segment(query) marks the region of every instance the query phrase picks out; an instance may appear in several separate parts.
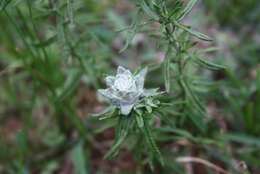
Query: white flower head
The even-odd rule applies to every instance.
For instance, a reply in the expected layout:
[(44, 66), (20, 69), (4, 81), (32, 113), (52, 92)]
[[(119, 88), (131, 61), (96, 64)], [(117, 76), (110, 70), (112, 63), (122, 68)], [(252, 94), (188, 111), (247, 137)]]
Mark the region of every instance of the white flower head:
[[(155, 93), (153, 94), (148, 90), (144, 90), (144, 83), (145, 77), (147, 73), (147, 68), (142, 69), (137, 75), (133, 75), (129, 70), (119, 66), (117, 70), (117, 72), (116, 76), (109, 76), (105, 78), (106, 83), (108, 87), (107, 89), (99, 89), (98, 92), (103, 96), (109, 100), (112, 104), (119, 108), (122, 114), (124, 115), (128, 115), (131, 111), (134, 106), (139, 102), (140, 98), (144, 97), (149, 96), (155, 95)], [(149, 91), (148, 93), (146, 92)]]

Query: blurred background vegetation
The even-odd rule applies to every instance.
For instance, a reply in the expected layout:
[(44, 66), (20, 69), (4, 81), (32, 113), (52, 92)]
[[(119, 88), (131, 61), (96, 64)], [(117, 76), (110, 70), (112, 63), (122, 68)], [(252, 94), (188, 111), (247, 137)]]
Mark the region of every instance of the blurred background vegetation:
[[(156, 41), (149, 36), (149, 32), (152, 28), (137, 32), (135, 36), (128, 30), (119, 33), (123, 28), (127, 28), (136, 16), (136, 10), (135, 3), (129, 0), (19, 0), (0, 0), (0, 173), (41, 173), (45, 174), (58, 173), (66, 174), (75, 173), (83, 174), (94, 173), (151, 173), (150, 169), (145, 165), (140, 164), (126, 148), (117, 158), (109, 161), (102, 158), (110, 147), (114, 136), (114, 131), (111, 127), (114, 123), (99, 121), (89, 114), (99, 112), (104, 108), (104, 104), (97, 99), (96, 90), (104, 85), (102, 80), (106, 74), (112, 73), (119, 64), (134, 69), (141, 65), (152, 63), (157, 64), (161, 62), (165, 54), (156, 46)], [(208, 57), (221, 64), (228, 66), (228, 70), (215, 72), (201, 71), (202, 76), (215, 82), (205, 96), (208, 115), (204, 120), (208, 127), (202, 132), (198, 132), (187, 125), (183, 127), (183, 136), (179, 137), (169, 129), (163, 130), (169, 133), (167, 137), (163, 137), (158, 133), (157, 137), (166, 163), (164, 167), (156, 166), (154, 173), (215, 173), (201, 164), (180, 163), (175, 159), (182, 156), (190, 156), (202, 158), (232, 173), (260, 173), (260, 40), (260, 0), (201, 0), (185, 20), (186, 23), (208, 34), (215, 40), (211, 43), (200, 43), (196, 46), (203, 51), (208, 45), (216, 48), (207, 53)], [(163, 84), (161, 73), (156, 71), (148, 75), (146, 86), (155, 86)], [(130, 40), (128, 49), (120, 53), (130, 36), (134, 38)], [(195, 137), (197, 141), (190, 141), (188, 133)], [(154, 28), (158, 27), (155, 23)]]

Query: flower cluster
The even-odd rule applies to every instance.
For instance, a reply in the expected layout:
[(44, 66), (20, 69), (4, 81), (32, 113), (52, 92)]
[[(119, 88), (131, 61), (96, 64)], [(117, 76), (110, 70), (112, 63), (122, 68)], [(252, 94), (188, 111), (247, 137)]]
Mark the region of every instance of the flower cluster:
[(157, 89), (152, 89), (148, 90), (144, 89), (144, 83), (145, 77), (147, 73), (147, 68), (142, 69), (137, 75), (133, 75), (129, 70), (124, 68), (124, 67), (119, 66), (117, 70), (117, 72), (116, 76), (108, 76), (105, 80), (108, 87), (107, 89), (99, 89), (98, 92), (103, 96), (109, 100), (113, 105), (120, 109), (121, 113), (124, 115), (128, 115), (131, 111), (135, 105), (139, 103), (140, 99), (151, 96), (156, 95), (156, 93)]

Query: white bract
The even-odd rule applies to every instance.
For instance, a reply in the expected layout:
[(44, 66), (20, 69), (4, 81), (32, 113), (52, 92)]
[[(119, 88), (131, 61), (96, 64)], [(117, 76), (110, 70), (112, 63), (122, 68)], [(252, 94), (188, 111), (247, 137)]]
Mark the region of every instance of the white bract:
[(122, 114), (124, 115), (128, 115), (131, 111), (134, 106), (139, 102), (141, 98), (151, 96), (158, 94), (156, 89), (146, 90), (144, 88), (144, 82), (147, 71), (147, 68), (142, 69), (137, 75), (133, 75), (129, 70), (119, 66), (117, 70), (117, 72), (116, 76), (108, 76), (105, 80), (108, 87), (107, 89), (99, 89), (98, 92), (103, 96), (108, 99), (114, 105), (119, 108)]

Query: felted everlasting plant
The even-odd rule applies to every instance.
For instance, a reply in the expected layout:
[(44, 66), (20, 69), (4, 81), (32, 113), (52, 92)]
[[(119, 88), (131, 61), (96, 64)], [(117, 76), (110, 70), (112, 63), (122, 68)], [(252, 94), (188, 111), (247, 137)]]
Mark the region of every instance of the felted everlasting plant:
[(149, 97), (156, 95), (158, 95), (157, 89), (152, 89), (148, 90), (144, 89), (144, 83), (145, 77), (147, 73), (147, 68), (142, 69), (137, 75), (132, 74), (129, 70), (119, 66), (117, 70), (117, 72), (116, 76), (108, 76), (105, 80), (108, 87), (107, 89), (102, 89), (98, 90), (99, 93), (106, 98), (115, 106), (120, 109), (121, 114), (124, 115), (128, 115), (135, 106), (137, 108), (140, 103), (144, 98)]
[[(156, 97), (163, 92), (158, 92), (158, 89), (144, 89), (144, 85), (145, 77), (147, 73), (147, 68), (142, 69), (138, 74), (132, 74), (129, 70), (119, 66), (117, 70), (116, 76), (108, 76), (105, 80), (108, 87), (107, 89), (102, 89), (98, 90), (99, 93), (110, 101), (114, 109), (110, 109), (111, 107), (102, 114), (101, 120), (111, 118), (117, 118), (116, 131), (116, 136), (114, 144), (110, 150), (106, 155), (105, 158), (109, 157), (110, 158), (117, 154), (121, 145), (126, 139), (129, 133), (134, 133), (136, 138), (132, 141), (138, 140), (138, 137), (145, 137), (144, 143), (146, 143), (146, 147), (150, 149), (149, 154), (150, 158), (155, 159), (153, 158), (159, 159), (160, 162), (163, 163), (162, 159), (161, 154), (152, 136), (151, 129), (155, 114), (152, 113), (163, 104)], [(141, 144), (140, 140), (138, 143)]]

